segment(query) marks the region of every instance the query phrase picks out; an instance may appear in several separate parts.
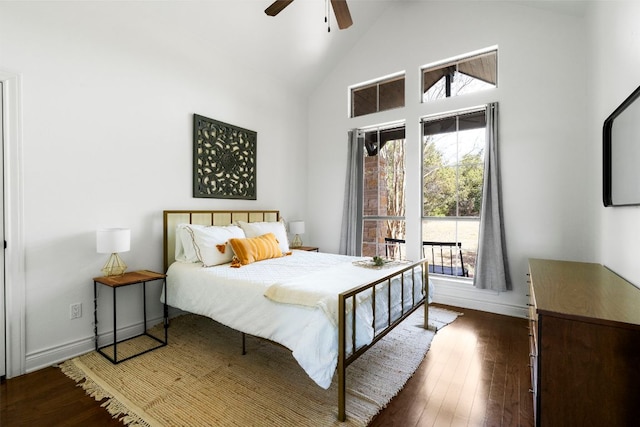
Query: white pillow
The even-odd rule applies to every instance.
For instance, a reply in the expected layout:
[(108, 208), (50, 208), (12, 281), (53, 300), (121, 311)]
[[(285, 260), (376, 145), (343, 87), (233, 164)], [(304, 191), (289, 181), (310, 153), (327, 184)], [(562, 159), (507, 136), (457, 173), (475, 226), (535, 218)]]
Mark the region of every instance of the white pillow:
[(290, 251), (286, 230), (282, 222), (252, 222), (250, 223), (242, 221), (237, 221), (239, 226), (242, 228), (247, 238), (257, 237), (269, 233), (273, 233), (278, 241), (280, 248), (284, 255)]
[[(229, 242), (230, 238), (244, 238), (245, 235), (242, 229), (237, 226), (232, 225), (228, 226), (209, 226), (185, 225), (183, 233), (190, 241), (190, 245), (194, 252), (197, 260), (203, 263), (204, 267), (208, 267), (231, 262), (234, 254)], [(189, 241), (182, 241), (186, 256), (188, 252)]]
[(198, 262), (199, 260), (196, 255), (195, 249), (193, 245), (193, 240), (186, 228), (187, 226), (198, 227), (205, 227), (201, 226), (191, 225), (187, 223), (183, 223), (176, 226), (175, 241), (175, 253), (174, 257), (176, 261), (187, 262), (191, 263)]

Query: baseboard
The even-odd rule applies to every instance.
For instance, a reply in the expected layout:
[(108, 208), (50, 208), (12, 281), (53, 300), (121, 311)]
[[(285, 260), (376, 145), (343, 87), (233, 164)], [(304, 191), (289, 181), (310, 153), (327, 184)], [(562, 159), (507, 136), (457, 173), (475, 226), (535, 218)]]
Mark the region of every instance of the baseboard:
[(433, 302), (457, 307), (489, 312), (496, 314), (506, 315), (514, 317), (527, 318), (528, 310), (526, 306), (511, 303), (501, 298), (499, 292), (477, 289), (470, 283), (449, 280), (431, 277), (430, 281), (433, 285), (434, 289), (433, 296)]
[[(95, 350), (95, 344), (94, 337), (91, 336), (39, 351), (27, 354), (26, 359), (26, 373), (42, 369), (89, 352)], [(118, 329), (117, 333), (118, 341), (136, 336), (143, 330), (143, 321)], [(113, 342), (113, 332), (103, 334), (99, 335), (99, 345), (102, 346)], [(163, 321), (162, 317), (147, 319), (147, 325), (154, 325)]]

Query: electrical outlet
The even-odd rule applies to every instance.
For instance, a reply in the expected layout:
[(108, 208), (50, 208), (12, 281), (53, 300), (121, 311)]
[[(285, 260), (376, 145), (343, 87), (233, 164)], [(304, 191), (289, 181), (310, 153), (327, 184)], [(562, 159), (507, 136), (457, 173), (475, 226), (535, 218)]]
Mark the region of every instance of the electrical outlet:
[(70, 305), (70, 319), (74, 319), (82, 317), (82, 303), (76, 303)]

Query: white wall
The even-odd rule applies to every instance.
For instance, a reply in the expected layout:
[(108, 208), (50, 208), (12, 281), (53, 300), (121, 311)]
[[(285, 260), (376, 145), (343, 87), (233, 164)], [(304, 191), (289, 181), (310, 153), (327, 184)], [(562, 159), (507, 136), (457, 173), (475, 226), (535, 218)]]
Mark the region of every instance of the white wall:
[[(407, 191), (414, 196), (407, 206), (407, 230), (414, 233), (413, 257), (418, 256), (419, 238), (419, 118), (423, 115), (496, 101), (500, 102), (500, 152), (502, 169), (505, 231), (514, 291), (500, 294), (476, 290), (468, 286), (450, 286), (436, 283), (436, 301), (508, 314), (524, 315), (527, 263), (529, 257), (554, 258), (593, 261), (598, 254), (593, 203), (600, 196), (592, 184), (594, 171), (584, 165), (592, 165), (585, 126), (587, 97), (585, 66), (585, 21), (583, 17), (503, 2), (458, 2), (399, 2), (390, 7), (384, 16), (340, 63), (311, 96), (309, 112), (309, 168), (308, 227), (316, 245), (330, 251), (338, 251), (345, 175), (348, 129), (403, 119), (407, 119), (407, 148), (408, 152)], [(499, 46), (498, 68), (499, 88), (466, 98), (453, 98), (432, 104), (419, 104), (419, 66), (488, 47)], [(404, 70), (406, 74), (406, 104), (404, 108), (352, 119), (348, 118), (348, 86)]]
[[(131, 2), (124, 11), (119, 2), (61, 3), (3, 2), (0, 6), (0, 69), (19, 73), (22, 82), (24, 183), (24, 218), (26, 261), (26, 341), (27, 371), (91, 349), (93, 330), (93, 277), (98, 276), (107, 256), (95, 253), (95, 230), (100, 227), (125, 226), (132, 229), (131, 251), (121, 254), (131, 269), (162, 270), (162, 209), (199, 208), (280, 209), (285, 218), (304, 217), (306, 146), (297, 142), (306, 138), (306, 100), (281, 81), (268, 78), (258, 71), (235, 64), (210, 45), (204, 46), (184, 32), (168, 27), (156, 32), (146, 31), (151, 22), (143, 7)], [(195, 113), (258, 131), (257, 201), (242, 201), (192, 198), (192, 117)], [(140, 289), (121, 289), (119, 324), (123, 327), (141, 322)], [(83, 318), (69, 320), (69, 304), (83, 303)], [(141, 27), (125, 25), (119, 18), (126, 12), (130, 22), (139, 22)], [(160, 318), (160, 307), (156, 303), (148, 317)], [(159, 286), (154, 286), (149, 300), (158, 300)], [(102, 313), (110, 314), (110, 302), (105, 299)], [(110, 329), (109, 314), (100, 328)], [(158, 33), (168, 40), (157, 44)]]
[[(588, 125), (590, 140), (595, 160), (592, 166), (594, 173), (600, 177), (602, 173), (602, 145), (601, 135), (603, 122), (640, 84), (640, 34), (637, 29), (640, 18), (640, 3), (633, 1), (621, 1), (617, 2), (597, 2), (588, 14), (589, 30), (589, 63), (588, 61), (590, 96), (588, 102), (590, 107)], [(636, 285), (640, 288), (640, 264), (638, 260), (638, 245), (640, 241), (640, 207), (612, 207), (604, 208), (600, 198), (591, 208), (598, 212), (599, 220), (600, 262)], [(602, 192), (602, 183), (599, 178), (596, 183), (598, 190)], [(640, 179), (639, 175), (628, 178), (637, 183)]]

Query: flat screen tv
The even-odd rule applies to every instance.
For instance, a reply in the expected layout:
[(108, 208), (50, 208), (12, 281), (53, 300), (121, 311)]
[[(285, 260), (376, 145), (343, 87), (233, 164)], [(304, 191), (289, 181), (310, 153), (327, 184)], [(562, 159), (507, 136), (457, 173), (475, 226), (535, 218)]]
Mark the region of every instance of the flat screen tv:
[(605, 120), (603, 127), (603, 198), (604, 206), (625, 206), (640, 205), (640, 139), (640, 86)]

